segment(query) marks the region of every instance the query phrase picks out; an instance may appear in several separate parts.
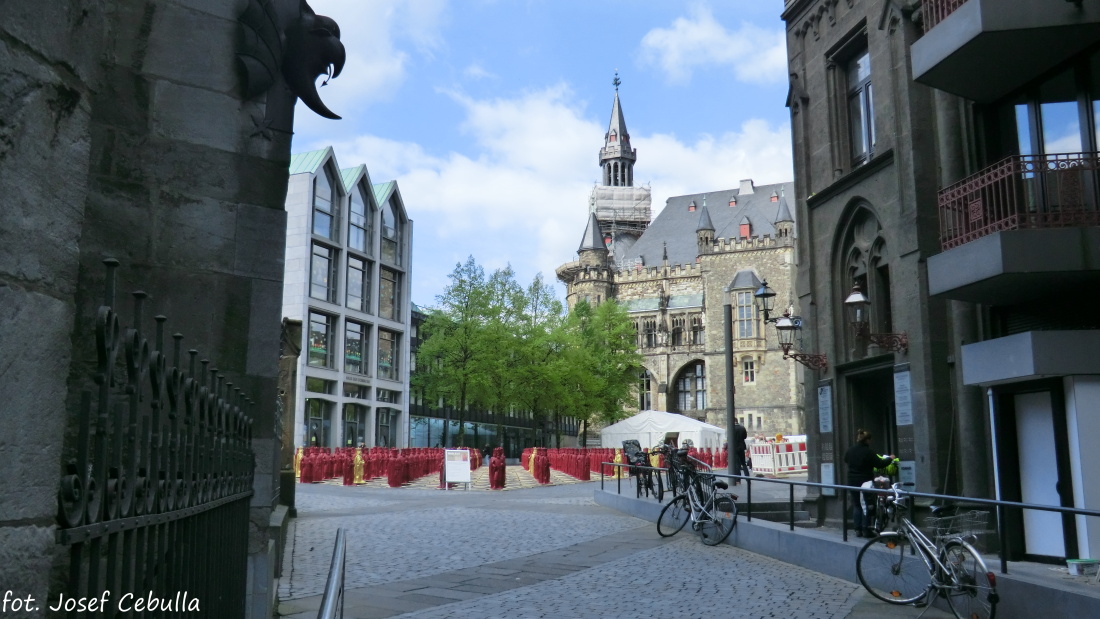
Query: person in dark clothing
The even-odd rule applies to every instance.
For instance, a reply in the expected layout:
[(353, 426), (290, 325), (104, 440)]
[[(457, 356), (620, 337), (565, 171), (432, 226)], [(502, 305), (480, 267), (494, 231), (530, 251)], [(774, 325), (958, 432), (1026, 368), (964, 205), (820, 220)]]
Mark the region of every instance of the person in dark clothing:
[[(893, 460), (893, 456), (883, 457), (875, 453), (870, 446), (872, 436), (870, 432), (860, 429), (857, 433), (856, 443), (845, 453), (845, 462), (847, 466), (847, 485), (860, 487), (864, 482), (872, 481), (874, 477), (874, 469), (887, 467)], [(854, 528), (857, 532), (857, 537), (870, 537), (874, 534), (866, 528), (870, 523), (864, 523), (864, 515), (860, 500), (860, 493), (857, 489), (850, 491), (852, 506), (852, 515)]]
[[(733, 435), (731, 447), (734, 457), (734, 467), (732, 473), (738, 475), (750, 475), (746, 465), (745, 456), (747, 449), (747, 429), (734, 417)], [(733, 485), (739, 485), (741, 480), (735, 480)]]

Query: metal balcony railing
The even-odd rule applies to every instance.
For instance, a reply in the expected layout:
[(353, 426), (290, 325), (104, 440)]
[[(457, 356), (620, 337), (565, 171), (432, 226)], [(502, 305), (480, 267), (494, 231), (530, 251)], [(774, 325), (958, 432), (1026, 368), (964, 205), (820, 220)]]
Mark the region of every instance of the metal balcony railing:
[(939, 23), (945, 19), (968, 0), (924, 0), (923, 5), (924, 31), (926, 33)]
[(1100, 158), (1097, 152), (1011, 156), (969, 177), (940, 190), (938, 202), (942, 250), (947, 250), (999, 231), (1032, 228), (1075, 227), (1100, 225), (1100, 213), (1097, 209), (1097, 172), (1100, 167)]

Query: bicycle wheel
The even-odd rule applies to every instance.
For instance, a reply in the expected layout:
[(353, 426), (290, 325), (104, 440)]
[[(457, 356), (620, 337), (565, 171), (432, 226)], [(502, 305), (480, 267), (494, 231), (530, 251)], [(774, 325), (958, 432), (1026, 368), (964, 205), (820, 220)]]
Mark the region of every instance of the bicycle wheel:
[(655, 493), (657, 500), (659, 503), (663, 501), (664, 491), (664, 487), (662, 478), (660, 474), (655, 474), (654, 476), (656, 483), (656, 489)]
[(964, 542), (948, 542), (942, 551), (941, 560), (949, 571), (948, 578), (952, 585), (945, 593), (949, 605), (956, 616), (961, 619), (991, 619), (995, 614), (995, 610), (998, 599), (995, 575), (990, 572), (980, 555), (973, 547)]
[(714, 509), (712, 504), (711, 509), (707, 510), (708, 515), (705, 520), (700, 522), (697, 531), (700, 536), (703, 543), (709, 546), (715, 546), (726, 540), (729, 536), (733, 529), (734, 521), (724, 517)]
[(686, 495), (680, 495), (673, 498), (661, 511), (657, 524), (657, 530), (660, 536), (664, 537), (668, 537), (673, 535), (680, 531), (690, 519), (690, 507), (688, 503), (688, 499)]
[(636, 498), (642, 498), (643, 488), (645, 484), (644, 479), (644, 472), (640, 471), (634, 476), (636, 491)]
[(886, 532), (875, 537), (866, 543), (857, 556), (856, 569), (859, 580), (864, 587), (875, 597), (886, 602), (896, 604), (911, 604), (927, 596), (931, 582), (931, 576), (926, 565), (907, 537), (897, 532)]

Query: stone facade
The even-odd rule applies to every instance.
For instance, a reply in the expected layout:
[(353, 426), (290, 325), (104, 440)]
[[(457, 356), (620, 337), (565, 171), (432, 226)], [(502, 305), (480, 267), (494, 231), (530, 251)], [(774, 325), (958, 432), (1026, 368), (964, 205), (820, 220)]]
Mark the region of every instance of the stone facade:
[[(796, 283), (801, 307), (807, 308), (805, 330), (814, 350), (828, 355), (830, 365), (807, 390), (806, 403), (811, 479), (845, 484), (844, 452), (852, 445), (858, 428), (872, 431), (875, 450), (902, 458), (902, 475), (924, 493), (945, 491), (953, 412), (961, 402), (952, 381), (952, 329), (945, 301), (927, 296), (925, 259), (939, 250), (936, 199), (935, 139), (932, 90), (910, 80), (909, 47), (920, 35), (920, 27), (911, 20), (913, 3), (872, 0), (845, 1), (788, 1), (785, 13), (791, 86), (789, 100), (795, 158), (795, 203), (803, 233), (797, 242), (800, 259)], [(876, 346), (850, 326), (844, 303), (857, 283), (870, 300), (865, 315), (868, 333), (907, 335), (908, 348)], [(975, 455), (983, 450), (982, 441), (974, 441)]]
[[(8, 360), (0, 366), (0, 459), (9, 466), (0, 484), (0, 582), (17, 594), (55, 599), (67, 569), (68, 553), (55, 542), (58, 483), (62, 465), (74, 456), (80, 390), (89, 387), (95, 362), (93, 319), (103, 297), (104, 257), (119, 259), (118, 305), (129, 310), (129, 291), (141, 289), (150, 295), (144, 328), (152, 330), (152, 314), (168, 315), (170, 329), (181, 333), (256, 403), (252, 432), (256, 466), (249, 538), (249, 614), (254, 617), (270, 617), (278, 478), (275, 411), (282, 267), (282, 239), (287, 219), (283, 210), (294, 98), (279, 84), (265, 97), (245, 101), (236, 64), (238, 18), (244, 3), (195, 0), (88, 2), (5, 1), (0, 28), (0, 190), (6, 198), (0, 217), (0, 346)], [(279, 0), (281, 10), (298, 5)]]
[[(794, 189), (790, 183), (756, 187), (751, 180), (743, 180), (738, 188), (670, 198), (658, 217), (635, 227), (643, 232), (626, 244), (608, 233), (617, 224), (606, 211), (593, 210), (575, 261), (560, 266), (556, 276), (566, 285), (569, 308), (583, 300), (594, 304), (612, 298), (625, 306), (635, 322), (646, 374), (640, 379), (636, 410), (649, 409), (678, 412), (722, 427), (726, 427), (725, 304), (732, 304), (735, 413), (753, 434), (802, 434), (802, 366), (785, 359), (774, 332), (764, 321), (753, 295), (765, 279), (783, 308), (798, 309), (792, 284), (795, 272), (795, 224), (784, 197)], [(617, 92), (611, 126), (624, 126)]]

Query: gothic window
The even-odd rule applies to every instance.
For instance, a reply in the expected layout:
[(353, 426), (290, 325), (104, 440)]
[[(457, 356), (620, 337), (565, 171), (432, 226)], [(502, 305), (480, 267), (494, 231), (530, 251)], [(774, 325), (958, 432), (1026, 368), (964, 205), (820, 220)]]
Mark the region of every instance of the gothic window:
[(736, 292), (737, 304), (737, 337), (741, 339), (749, 339), (755, 337), (755, 323), (756, 319), (755, 312), (754, 297), (752, 291)]
[(675, 383), (677, 408), (678, 412), (683, 412), (691, 410), (706, 410), (706, 388), (705, 365), (702, 361), (697, 361), (684, 368)]
[(652, 319), (645, 320), (643, 325), (644, 329), (644, 344), (646, 348), (652, 348), (657, 346), (657, 335), (656, 320)]
[(680, 346), (684, 344), (685, 322), (685, 318), (682, 316), (672, 318), (672, 330), (671, 337), (673, 346)]
[(704, 336), (704, 329), (701, 314), (696, 314), (691, 316), (691, 343), (694, 345), (701, 345), (705, 343)]
[(639, 390), (639, 410), (652, 410), (652, 374), (647, 370), (643, 370), (640, 375)]

